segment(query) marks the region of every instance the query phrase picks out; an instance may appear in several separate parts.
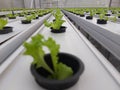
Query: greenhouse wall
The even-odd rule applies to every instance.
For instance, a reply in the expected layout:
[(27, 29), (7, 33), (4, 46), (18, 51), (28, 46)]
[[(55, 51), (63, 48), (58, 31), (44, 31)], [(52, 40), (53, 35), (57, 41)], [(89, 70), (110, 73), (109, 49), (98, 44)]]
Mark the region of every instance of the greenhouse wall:
[[(95, 6), (100, 7), (108, 7), (109, 5), (110, 0), (0, 0), (0, 8), (14, 8), (12, 7), (17, 8), (54, 8), (58, 7), (62, 8), (67, 7), (65, 8), (74, 7), (97, 7)], [(120, 5), (120, 0), (112, 0), (111, 5), (111, 7), (119, 7)]]
[(0, 0), (0, 8), (11, 8), (12, 6), (11, 0)]
[(112, 0), (111, 6), (114, 7), (120, 7), (120, 0)]
[(33, 0), (24, 0), (25, 9), (26, 8), (33, 8), (34, 7), (34, 3)]
[(24, 0), (0, 0), (0, 8), (15, 8), (13, 7), (18, 8), (24, 8)]
[(109, 3), (109, 0), (63, 0), (63, 2), (61, 2), (61, 0), (58, 2), (62, 3), (64, 3), (59, 6), (60, 7), (97, 7), (95, 6), (100, 7), (108, 7)]
[(13, 0), (13, 7), (20, 8), (24, 8), (25, 7), (24, 4), (24, 0)]

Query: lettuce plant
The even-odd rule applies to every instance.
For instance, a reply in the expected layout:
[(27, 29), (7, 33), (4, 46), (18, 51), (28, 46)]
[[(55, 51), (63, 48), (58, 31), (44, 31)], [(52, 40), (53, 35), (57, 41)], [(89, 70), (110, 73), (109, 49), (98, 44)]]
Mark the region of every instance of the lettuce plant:
[(108, 16), (104, 16), (104, 20), (108, 21), (109, 17), (108, 19)]
[(80, 10), (79, 13), (80, 15), (84, 15), (84, 11), (82, 10)]
[(25, 20), (30, 21), (35, 17), (32, 15), (28, 16), (30, 15), (26, 15), (25, 18)]
[(105, 15), (104, 14), (100, 14), (99, 17), (100, 19), (104, 19)]
[[(60, 45), (56, 44), (56, 43), (50, 36), (47, 40), (40, 34), (35, 35), (37, 36), (32, 37), (32, 38), (31, 42), (27, 43), (26, 41), (24, 44), (25, 49), (26, 47), (26, 52), (25, 50), (24, 54), (29, 55), (33, 57), (33, 61), (32, 64), (33, 64), (37, 67), (35, 68), (39, 68), (41, 67), (48, 71), (48, 72), (52, 74), (51, 75), (47, 77), (53, 79), (62, 80), (67, 78), (71, 76), (72, 76), (73, 72), (74, 71), (70, 68), (72, 67), (66, 66), (68, 65), (61, 63), (63, 62), (59, 62), (59, 59), (57, 55), (58, 55), (59, 51)], [(50, 68), (49, 65), (48, 66), (44, 59), (45, 53), (44, 49), (42, 48), (44, 48), (47, 47), (50, 52), (51, 58), (53, 60), (51, 60), (53, 67), (53, 69)]]
[(9, 14), (6, 16), (11, 17), (15, 17), (17, 16), (13, 14)]
[(46, 20), (44, 21), (44, 25), (47, 27), (54, 28), (52, 29), (59, 30), (62, 25), (62, 24), (66, 21), (62, 20), (63, 14), (59, 11), (61, 10), (57, 10), (57, 11), (53, 13), (54, 18), (55, 16), (55, 21), (51, 22), (49, 22)]
[(53, 28), (55, 30), (59, 30), (62, 25), (65, 21), (63, 20), (58, 20), (56, 18), (54, 22), (50, 22), (49, 24), (49, 22), (45, 20), (44, 23), (45, 26)]
[(100, 20), (108, 20), (108, 18), (109, 17), (105, 16), (105, 14), (100, 14), (99, 17)]
[(90, 10), (90, 16), (94, 16), (94, 14), (95, 14), (93, 10)]
[(116, 22), (117, 21), (117, 17), (115, 16), (113, 17), (109, 17), (109, 20), (113, 22)]
[(120, 13), (117, 13), (117, 16), (120, 16)]
[(36, 14), (32, 14), (33, 19), (36, 19), (37, 15)]
[(2, 30), (4, 26), (8, 23), (7, 19), (0, 18), (0, 30)]

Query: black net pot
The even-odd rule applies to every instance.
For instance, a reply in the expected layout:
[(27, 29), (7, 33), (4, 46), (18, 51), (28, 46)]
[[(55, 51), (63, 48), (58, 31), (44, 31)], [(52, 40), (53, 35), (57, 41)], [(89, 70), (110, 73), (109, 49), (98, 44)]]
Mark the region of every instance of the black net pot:
[(26, 20), (21, 20), (21, 23), (24, 24), (30, 24), (31, 23), (31, 19), (30, 21)]
[(95, 13), (99, 15), (101, 13)]
[(59, 30), (58, 30), (51, 28), (51, 32), (54, 33), (62, 33), (66, 32), (66, 27), (65, 26), (61, 26)]
[(112, 14), (115, 14), (113, 11)]
[(107, 24), (107, 20), (101, 19), (97, 19), (97, 24)]
[(86, 11), (86, 13), (89, 13), (89, 11)]
[(53, 22), (57, 20), (55, 19), (53, 19)]
[(44, 15), (38, 15), (38, 17), (42, 17)]
[(16, 17), (7, 17), (10, 19), (16, 19)]
[(38, 15), (36, 18), (37, 19), (39, 19)]
[(120, 18), (120, 16), (117, 17)]
[(31, 13), (26, 14), (29, 15), (31, 15)]
[(111, 16), (111, 14), (105, 14), (105, 16)]
[(5, 15), (0, 15), (0, 18), (5, 18), (7, 16)]
[[(71, 67), (74, 73), (73, 76), (72, 76), (68, 78), (63, 80), (60, 80), (50, 79), (46, 77), (50, 74), (45, 70), (46, 69), (40, 68), (36, 69), (35, 67), (36, 66), (32, 64), (30, 68), (32, 74), (35, 79), (36, 82), (42, 87), (48, 90), (63, 90), (71, 87), (76, 84), (79, 79), (80, 75), (83, 73), (84, 69), (84, 65), (82, 61), (80, 59), (73, 55), (65, 53), (60, 53), (58, 54), (59, 60), (59, 62), (61, 62)], [(50, 54), (46, 54), (45, 57), (45, 59), (49, 66), (52, 68), (51, 59)]]
[(47, 15), (49, 13), (44, 13), (44, 15)]
[[(76, 13), (76, 15), (80, 15), (78, 14)], [(74, 14), (75, 14), (75, 13), (74, 12)]]
[(19, 14), (19, 17), (24, 17), (24, 15)]
[(37, 19), (39, 19), (39, 17), (35, 17), (34, 20)]
[(84, 14), (80, 14), (80, 17), (85, 17), (85, 15)]
[(0, 29), (0, 34), (5, 34), (9, 33), (13, 31), (13, 27), (5, 26), (7, 27), (4, 27), (1, 31)]
[(93, 16), (86, 16), (86, 19), (91, 20), (93, 19)]

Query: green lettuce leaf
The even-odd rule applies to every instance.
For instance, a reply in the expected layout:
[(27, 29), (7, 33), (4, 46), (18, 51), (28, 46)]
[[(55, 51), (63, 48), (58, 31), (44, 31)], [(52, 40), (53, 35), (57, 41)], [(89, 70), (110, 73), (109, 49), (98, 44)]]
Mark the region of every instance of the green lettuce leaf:
[(45, 20), (44, 23), (45, 26), (48, 27), (52, 28), (56, 30), (59, 30), (62, 25), (65, 21), (66, 20), (62, 20), (63, 14), (59, 11), (61, 10), (57, 10), (57, 11), (53, 13), (54, 18), (55, 16), (55, 21), (51, 22), (49, 22)]
[(7, 19), (0, 18), (0, 30), (2, 30), (4, 26), (8, 23)]
[(42, 35), (39, 34), (37, 35), (33, 37), (32, 36), (32, 41), (29, 43), (25, 42), (24, 45), (24, 46), (26, 49), (27, 50), (23, 53), (26, 55), (29, 55), (33, 57), (34, 61), (33, 59), (33, 64), (35, 64), (37, 68), (43, 67), (43, 68), (47, 70), (51, 73), (53, 73), (53, 71), (46, 63), (44, 59), (45, 52), (44, 52), (42, 48), (43, 42), (44, 39)]
[[(26, 49), (24, 53), (25, 55), (29, 55), (33, 57), (33, 61), (32, 64), (36, 65), (36, 68), (38, 68), (42, 67), (47, 70), (47, 71), (51, 73), (51, 76), (48, 76), (54, 79), (61, 80), (62, 80), (69, 77), (73, 74), (73, 72), (71, 68), (71, 67), (68, 66), (60, 62), (59, 61), (58, 55), (59, 51), (60, 45), (58, 44), (50, 37), (46, 40), (42, 35), (38, 34), (36, 36), (32, 37), (32, 38), (31, 42), (27, 43), (29, 42), (25, 42), (24, 45), (24, 46)], [(47, 64), (44, 59), (45, 53), (45, 51), (43, 49), (44, 46), (47, 47), (50, 52), (51, 57), (52, 61), (53, 69), (50, 68)]]
[(72, 76), (73, 75), (73, 71), (72, 68), (62, 63), (59, 63), (57, 66), (57, 79), (59, 80), (63, 80)]

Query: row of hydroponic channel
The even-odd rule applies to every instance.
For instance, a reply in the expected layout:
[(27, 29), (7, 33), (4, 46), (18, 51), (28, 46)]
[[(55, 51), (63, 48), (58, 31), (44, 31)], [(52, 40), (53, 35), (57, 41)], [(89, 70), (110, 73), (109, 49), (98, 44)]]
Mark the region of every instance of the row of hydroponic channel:
[[(78, 8), (76, 9), (64, 9), (62, 13), (59, 9), (49, 9), (43, 10), (33, 9), (29, 10), (17, 9), (6, 11), (5, 9), (1, 10), (0, 27), (0, 42), (0, 65), (1, 63), (0, 70), (0, 86), (1, 84), (0, 90), (6, 90), (10, 89), (15, 90), (19, 90), (23, 89), (30, 90), (42, 90), (46, 89), (51, 90), (89, 90), (87, 89), (94, 90), (98, 89), (113, 90), (120, 90), (120, 80), (119, 73), (115, 67), (105, 58), (75, 26), (72, 22), (75, 22), (77, 16), (77, 21), (81, 22), (79, 26), (83, 29), (88, 29), (83, 27), (85, 26), (90, 28), (89, 24), (85, 25), (87, 17), (90, 20), (101, 17), (98, 19), (93, 20), (102, 27), (102, 25), (107, 24), (107, 19), (114, 24), (115, 20), (119, 20), (117, 16), (118, 16), (119, 10), (118, 8), (113, 8), (109, 9), (105, 8)], [(105, 20), (106, 22), (101, 25), (101, 21)], [(7, 28), (12, 26), (12, 30)]]
[[(64, 12), (67, 17), (74, 23), (87, 38), (90, 42), (94, 44), (97, 49), (109, 60), (118, 71), (120, 71), (120, 62), (119, 45), (119, 27), (120, 22), (119, 15), (119, 9), (112, 10), (104, 9), (101, 8), (96, 10), (95, 8), (93, 9), (89, 9), (91, 11), (88, 11), (88, 9), (84, 9), (83, 8), (81, 9), (68, 9), (69, 12), (65, 11)], [(99, 10), (99, 14), (98, 12)]]

